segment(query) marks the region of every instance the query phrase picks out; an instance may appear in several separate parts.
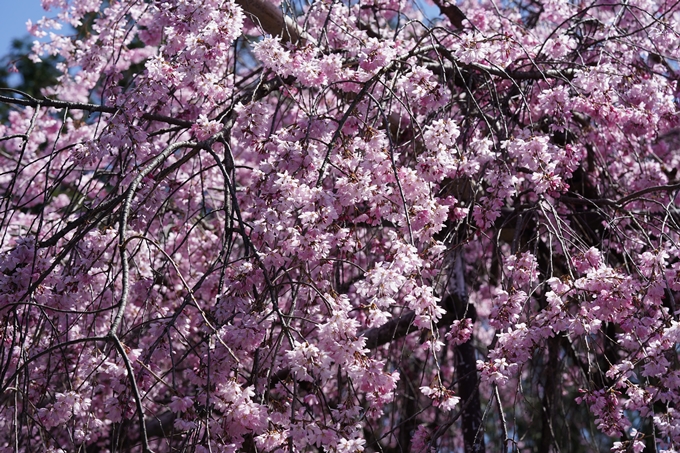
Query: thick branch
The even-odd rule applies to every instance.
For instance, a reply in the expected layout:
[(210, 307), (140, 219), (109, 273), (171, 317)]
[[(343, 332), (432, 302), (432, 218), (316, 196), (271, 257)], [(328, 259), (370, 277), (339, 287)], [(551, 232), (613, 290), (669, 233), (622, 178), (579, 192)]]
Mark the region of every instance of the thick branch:
[(441, 13), (445, 15), (449, 20), (451, 24), (459, 30), (463, 30), (463, 21), (467, 19), (465, 15), (458, 6), (445, 0), (434, 0), (435, 5), (440, 9)]
[(396, 339), (401, 338), (418, 329), (414, 324), (416, 314), (412, 310), (399, 317), (393, 319), (379, 327), (366, 330), (360, 335), (366, 338), (366, 347), (369, 349), (374, 349)]
[[(397, 318), (393, 319), (379, 327), (368, 329), (359, 335), (366, 338), (366, 348), (370, 349), (374, 349), (392, 341), (402, 338), (409, 334), (419, 329), (414, 324), (416, 314), (411, 310)], [(456, 319), (453, 313), (447, 312), (437, 323), (437, 328), (448, 326)]]
[(310, 40), (308, 35), (302, 30), (294, 20), (289, 17), (284, 15), (280, 9), (269, 2), (265, 0), (236, 0), (237, 4), (242, 7), (247, 16), (254, 22), (262, 27), (264, 31), (272, 35), (281, 37), (284, 42), (290, 42), (303, 45)]

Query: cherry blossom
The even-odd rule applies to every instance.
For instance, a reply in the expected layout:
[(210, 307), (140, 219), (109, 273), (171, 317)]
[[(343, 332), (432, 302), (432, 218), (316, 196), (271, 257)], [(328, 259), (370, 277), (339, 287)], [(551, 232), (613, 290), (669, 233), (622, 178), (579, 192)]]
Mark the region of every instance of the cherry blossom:
[(270, 0), (42, 1), (46, 18), (26, 25), (35, 38), (31, 61), (58, 55), (58, 80), (35, 95), (1, 87), (0, 170), (0, 451), (284, 452), (441, 451), (676, 451), (680, 441), (680, 370), (677, 351), (680, 340), (680, 180), (680, 6), (661, 0), (621, 2), (547, 0), (525, 2), (373, 0), (289, 3)]

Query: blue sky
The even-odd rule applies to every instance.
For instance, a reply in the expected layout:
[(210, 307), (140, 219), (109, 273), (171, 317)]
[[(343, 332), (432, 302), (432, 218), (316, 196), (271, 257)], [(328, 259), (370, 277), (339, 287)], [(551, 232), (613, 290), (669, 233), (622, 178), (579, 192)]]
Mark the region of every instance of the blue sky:
[(29, 19), (36, 21), (44, 16), (49, 14), (42, 9), (40, 0), (0, 0), (0, 4), (2, 8), (0, 19), (0, 55), (6, 54), (10, 47), (11, 42), (13, 38), (20, 38), (27, 35), (26, 22)]

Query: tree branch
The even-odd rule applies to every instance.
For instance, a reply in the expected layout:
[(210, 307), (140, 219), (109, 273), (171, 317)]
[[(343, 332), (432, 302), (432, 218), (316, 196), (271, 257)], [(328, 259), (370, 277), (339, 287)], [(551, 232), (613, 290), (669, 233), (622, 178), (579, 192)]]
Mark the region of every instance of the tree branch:
[(306, 32), (300, 28), (296, 22), (291, 18), (283, 14), (281, 10), (266, 0), (236, 0), (237, 4), (242, 7), (247, 16), (254, 22), (262, 27), (264, 31), (275, 36), (280, 36), (283, 42), (289, 42), (296, 44), (305, 45), (310, 39)]
[(609, 198), (591, 199), (584, 197), (562, 196), (558, 198), (558, 200), (566, 203), (584, 205), (607, 206), (612, 206), (621, 209), (627, 204), (647, 194), (659, 191), (671, 192), (680, 190), (680, 183), (673, 183), (675, 184), (653, 186), (638, 190), (617, 200), (607, 199)]
[(459, 30), (463, 30), (463, 21), (467, 19), (465, 15), (457, 5), (449, 3), (447, 0), (433, 0), (436, 6), (440, 9), (441, 13), (445, 15), (449, 20), (451, 24)]
[[(64, 101), (49, 99), (36, 99), (24, 93), (18, 92), (29, 99), (21, 99), (0, 95), (0, 102), (9, 104), (36, 107), (43, 107), (64, 108), (94, 112), (114, 114), (120, 111), (120, 108), (115, 107), (84, 103)], [(190, 127), (195, 123), (188, 121), (182, 120), (171, 117), (160, 115), (145, 113), (141, 118), (153, 121), (157, 121), (184, 127)], [(9, 91), (16, 92), (16, 90), (10, 90), (0, 87), (0, 91)]]

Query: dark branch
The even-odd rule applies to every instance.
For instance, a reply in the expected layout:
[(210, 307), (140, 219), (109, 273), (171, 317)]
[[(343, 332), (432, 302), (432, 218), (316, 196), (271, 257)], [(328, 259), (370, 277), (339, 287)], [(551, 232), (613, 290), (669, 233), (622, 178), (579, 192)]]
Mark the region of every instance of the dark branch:
[(459, 7), (454, 4), (452, 4), (445, 0), (434, 0), (435, 5), (440, 9), (441, 13), (445, 15), (449, 19), (450, 23), (454, 26), (459, 30), (463, 30), (463, 21), (467, 19), (464, 13), (460, 9)]
[[(0, 95), (0, 102), (10, 104), (34, 107), (50, 107), (62, 109), (66, 108), (74, 110), (81, 110), (90, 112), (94, 112), (114, 114), (120, 111), (120, 108), (86, 103), (64, 101), (49, 99), (37, 99), (22, 93), (27, 99), (23, 99)], [(157, 121), (184, 127), (190, 127), (195, 123), (188, 121), (182, 120), (167, 116), (145, 113), (141, 118), (151, 121)], [(0, 90), (9, 91), (1, 87)]]

